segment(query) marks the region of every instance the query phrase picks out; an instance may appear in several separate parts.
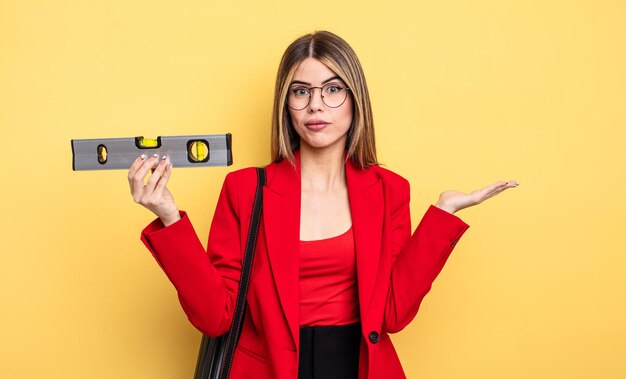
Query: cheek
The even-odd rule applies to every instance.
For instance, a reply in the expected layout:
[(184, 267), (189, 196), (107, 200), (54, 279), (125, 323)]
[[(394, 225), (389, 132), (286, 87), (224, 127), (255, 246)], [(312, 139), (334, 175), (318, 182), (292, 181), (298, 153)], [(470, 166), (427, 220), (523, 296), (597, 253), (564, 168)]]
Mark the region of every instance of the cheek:
[(343, 117), (346, 121), (348, 129), (352, 124), (353, 116), (353, 104), (350, 98), (350, 101), (345, 104), (346, 105), (342, 110), (342, 119)]
[(289, 108), (288, 115), (291, 121), (292, 126), (295, 128), (297, 128), (300, 124), (299, 119), (298, 117), (299, 113), (290, 109)]

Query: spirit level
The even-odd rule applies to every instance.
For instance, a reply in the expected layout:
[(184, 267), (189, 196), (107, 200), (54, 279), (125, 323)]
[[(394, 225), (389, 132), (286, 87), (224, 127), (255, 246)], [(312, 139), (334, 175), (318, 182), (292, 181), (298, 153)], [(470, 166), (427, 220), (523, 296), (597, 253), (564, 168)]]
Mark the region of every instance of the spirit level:
[(96, 139), (71, 139), (73, 162), (73, 171), (84, 170), (97, 170), (128, 169), (138, 156), (142, 154), (149, 156), (155, 154), (162, 156), (167, 155), (174, 167), (191, 167), (224, 166), (232, 165), (231, 134), (176, 136), (160, 136), (155, 139), (147, 139), (142, 137)]

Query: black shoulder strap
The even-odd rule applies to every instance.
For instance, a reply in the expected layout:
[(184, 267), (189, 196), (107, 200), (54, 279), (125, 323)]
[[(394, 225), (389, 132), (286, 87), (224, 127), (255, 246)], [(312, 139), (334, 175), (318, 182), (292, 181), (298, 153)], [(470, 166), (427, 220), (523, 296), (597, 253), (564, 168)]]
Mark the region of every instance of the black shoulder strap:
[(265, 184), (265, 168), (257, 168), (257, 176), (258, 178), (254, 201), (250, 226), (248, 232), (244, 257), (242, 265), (242, 270), (237, 298), (236, 305), (230, 330), (226, 339), (225, 349), (219, 377), (222, 378), (228, 378), (230, 371), (235, 349), (239, 338), (247, 305), (246, 300), (247, 292), (250, 280), (260, 220), (262, 210), (263, 188)]

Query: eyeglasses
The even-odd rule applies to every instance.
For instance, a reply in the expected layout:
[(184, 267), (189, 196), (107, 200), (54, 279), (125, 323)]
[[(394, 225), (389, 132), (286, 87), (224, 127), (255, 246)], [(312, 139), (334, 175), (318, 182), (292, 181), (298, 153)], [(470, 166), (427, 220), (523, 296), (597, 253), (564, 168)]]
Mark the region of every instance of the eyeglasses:
[(309, 105), (311, 99), (312, 93), (314, 89), (320, 89), (320, 95), (322, 100), (325, 105), (331, 108), (336, 108), (341, 106), (346, 100), (348, 92), (351, 88), (345, 87), (337, 83), (329, 83), (321, 87), (293, 86), (289, 91), (287, 101), (287, 105), (294, 110), (301, 110), (305, 108)]

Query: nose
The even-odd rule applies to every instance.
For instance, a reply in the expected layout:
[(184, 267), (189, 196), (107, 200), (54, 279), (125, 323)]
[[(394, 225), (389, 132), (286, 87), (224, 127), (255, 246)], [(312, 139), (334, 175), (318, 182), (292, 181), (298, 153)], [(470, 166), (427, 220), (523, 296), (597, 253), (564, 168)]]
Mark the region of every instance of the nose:
[[(308, 106), (309, 113), (310, 112), (314, 112), (323, 109), (324, 105), (323, 101), (322, 100), (322, 90), (323, 89), (315, 87), (317, 88), (312, 88), (310, 94), (310, 100)], [(316, 90), (320, 90), (319, 95), (316, 95)]]

